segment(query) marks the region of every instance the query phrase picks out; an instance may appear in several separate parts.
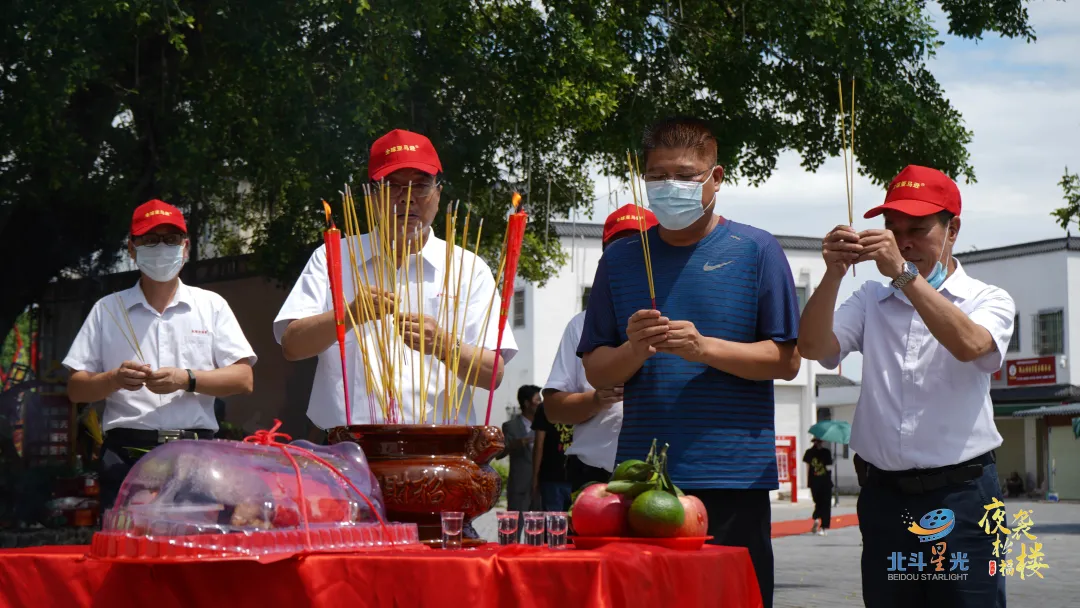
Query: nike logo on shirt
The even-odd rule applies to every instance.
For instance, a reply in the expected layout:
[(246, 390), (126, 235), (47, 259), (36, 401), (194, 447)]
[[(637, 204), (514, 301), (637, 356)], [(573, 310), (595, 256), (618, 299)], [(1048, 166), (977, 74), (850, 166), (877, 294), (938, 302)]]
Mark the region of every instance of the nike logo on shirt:
[(725, 266), (732, 263), (732, 261), (726, 262), (714, 265), (711, 265), (707, 263), (704, 264), (703, 269), (706, 272), (708, 272)]

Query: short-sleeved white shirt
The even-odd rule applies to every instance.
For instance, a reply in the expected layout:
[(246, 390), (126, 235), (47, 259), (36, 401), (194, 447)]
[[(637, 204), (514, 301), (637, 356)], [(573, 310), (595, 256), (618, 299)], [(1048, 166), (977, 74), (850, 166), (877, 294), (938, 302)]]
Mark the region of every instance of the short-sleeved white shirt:
[(955, 465), (999, 447), (1003, 441), (996, 428), (990, 392), (990, 375), (1001, 367), (1013, 331), (1015, 305), (1008, 292), (968, 276), (957, 261), (955, 270), (938, 291), (991, 334), (996, 349), (969, 364), (957, 360), (931, 333), (904, 293), (878, 282), (867, 282), (835, 311), (833, 329), (842, 352), (831, 360), (820, 361), (825, 367), (833, 370), (849, 352), (863, 353), (862, 388), (854, 417), (850, 446), (868, 462), (884, 470), (903, 470)]
[[(619, 435), (623, 418), (623, 403), (619, 402), (584, 422), (574, 425), (572, 444), (565, 454), (575, 455), (585, 464), (610, 471), (614, 470)], [(574, 316), (565, 329), (547, 381), (544, 388), (571, 393), (582, 393), (594, 390), (586, 378), (585, 371), (577, 350), (583, 330), (585, 311)]]
[[(500, 298), (491, 271), (482, 259), (456, 245), (453, 249), (449, 284), (457, 293), (446, 299), (443, 293), (447, 242), (429, 234), (422, 251), (422, 303), (417, 279), (416, 256), (411, 257), (406, 278), (404, 265), (399, 270), (398, 286), (401, 309), (434, 317), (440, 325), (453, 324), (454, 299), (462, 300), (457, 306), (457, 334), (463, 343), (494, 351), (497, 345)], [(425, 379), (421, 379), (420, 353), (404, 346), (399, 339), (398, 347), (403, 349), (406, 365), (400, 371), (403, 417), (398, 423), (411, 424), (420, 422), (422, 384), (426, 379), (428, 386), (425, 423), (442, 423), (446, 393), (446, 366), (425, 352), (423, 370)], [(334, 310), (329, 285), (325, 245), (315, 250), (274, 321), (274, 333), (279, 345), (289, 322)], [(307, 413), (310, 420), (322, 429), (346, 425), (339, 345), (335, 342), (319, 355)], [(349, 377), (351, 424), (372, 423), (370, 412), (373, 407), (379, 424), (385, 422), (377, 397), (369, 398), (365, 380), (364, 363), (355, 332), (346, 333), (346, 354)], [(361, 274), (366, 273), (368, 285), (376, 286), (372, 242), (368, 234), (342, 238), (343, 290), (346, 303), (353, 301), (358, 293), (350, 269), (349, 240), (357, 257), (363, 251), (365, 262)], [(459, 380), (455, 386), (465, 394), (457, 423), (474, 424), (479, 410), (486, 409), (486, 399), (474, 398), (469, 416), (469, 402), (474, 391)], [(377, 361), (379, 351), (374, 327), (369, 323), (362, 327), (369, 361)], [(509, 362), (517, 351), (517, 345), (508, 326), (504, 331), (502, 350), (503, 362)], [(486, 334), (483, 323), (489, 306), (493, 309), (487, 319)], [(449, 334), (454, 328), (444, 327)]]
[[(62, 365), (72, 370), (99, 373), (117, 368), (126, 360), (139, 360), (125, 335), (131, 336), (121, 306), (126, 309), (146, 363), (153, 369), (168, 367), (207, 371), (227, 366), (246, 359), (254, 366), (257, 359), (226, 300), (216, 293), (181, 283), (170, 303), (161, 314), (149, 305), (139, 285), (103, 298), (95, 304), (75, 339)], [(107, 396), (102, 429), (123, 428), (156, 430), (201, 429), (217, 430), (213, 396), (182, 391), (166, 395), (158, 395), (143, 387), (137, 391), (119, 390)]]

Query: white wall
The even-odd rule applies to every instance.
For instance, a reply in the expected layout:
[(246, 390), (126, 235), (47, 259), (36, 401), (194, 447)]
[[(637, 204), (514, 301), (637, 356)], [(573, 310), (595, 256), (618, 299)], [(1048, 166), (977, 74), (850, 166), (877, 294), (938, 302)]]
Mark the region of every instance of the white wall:
[[(1008, 359), (1017, 359), (1037, 356), (1033, 349), (1034, 335), (1033, 316), (1043, 310), (1059, 308), (1065, 309), (1065, 356), (1080, 346), (1080, 324), (1070, 324), (1070, 316), (1080, 313), (1080, 294), (1070, 300), (1069, 291), (1080, 290), (1080, 281), (1070, 281), (1069, 278), (1080, 278), (1080, 256), (1066, 251), (1057, 251), (1043, 254), (964, 264), (963, 268), (971, 276), (1006, 290), (1014, 300), (1019, 318), (1020, 351), (1006, 354)], [(1066, 365), (1058, 368), (1058, 383), (1080, 383), (1080, 374), (1070, 373), (1073, 366), (1067, 357), (1059, 362)]]

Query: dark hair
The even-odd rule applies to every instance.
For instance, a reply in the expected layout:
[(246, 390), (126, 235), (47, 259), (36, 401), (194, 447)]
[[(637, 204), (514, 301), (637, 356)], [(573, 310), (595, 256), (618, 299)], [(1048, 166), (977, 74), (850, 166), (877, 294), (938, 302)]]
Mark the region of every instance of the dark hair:
[(947, 226), (949, 223), (955, 216), (952, 212), (945, 210), (935, 213), (935, 217), (939, 223), (943, 226)]
[(717, 142), (708, 123), (703, 119), (687, 116), (674, 116), (659, 121), (650, 126), (644, 133), (642, 144), (646, 163), (650, 152), (656, 148), (690, 149), (695, 151), (698, 156), (715, 164), (717, 160)]
[(518, 389), (517, 398), (519, 406), (523, 405), (525, 402), (529, 401), (537, 394), (541, 392), (540, 387), (533, 385), (523, 385)]

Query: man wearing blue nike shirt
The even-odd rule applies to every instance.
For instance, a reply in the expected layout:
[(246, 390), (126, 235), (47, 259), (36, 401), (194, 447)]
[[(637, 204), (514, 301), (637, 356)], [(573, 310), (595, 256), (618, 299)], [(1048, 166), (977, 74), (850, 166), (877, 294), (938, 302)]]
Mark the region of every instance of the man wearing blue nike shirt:
[(645, 458), (653, 438), (669, 445), (669, 469), (673, 482), (687, 493), (700, 497), (707, 510), (712, 543), (749, 548), (766, 608), (772, 606), (773, 564), (769, 491), (778, 488), (775, 449), (773, 380), (795, 378), (802, 362), (796, 350), (799, 315), (798, 301), (789, 265), (781, 247), (770, 233), (717, 216), (713, 210), (724, 169), (717, 164), (717, 143), (706, 121), (678, 116), (659, 122), (647, 131), (643, 141), (645, 168), (643, 174), (650, 207), (660, 224), (647, 232), (658, 310), (652, 310), (641, 239), (624, 239), (606, 249), (596, 271), (579, 348), (588, 381), (594, 386), (624, 386), (624, 417), (616, 461)]

